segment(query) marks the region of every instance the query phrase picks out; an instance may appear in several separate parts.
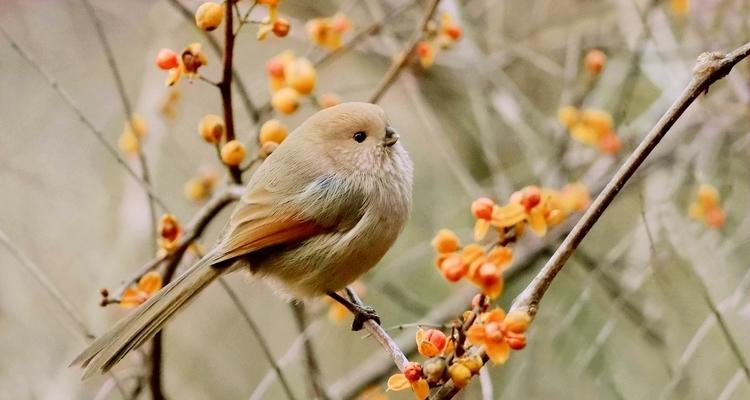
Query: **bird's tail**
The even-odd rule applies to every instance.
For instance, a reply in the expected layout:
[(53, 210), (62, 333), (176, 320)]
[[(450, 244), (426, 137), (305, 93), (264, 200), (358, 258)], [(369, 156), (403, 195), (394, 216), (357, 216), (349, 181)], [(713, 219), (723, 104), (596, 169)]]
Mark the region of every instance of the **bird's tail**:
[(78, 355), (71, 365), (80, 364), (85, 369), (82, 380), (98, 372), (105, 372), (115, 365), (127, 354), (154, 336), (177, 311), (210, 283), (229, 269), (227, 267), (211, 266), (212, 254), (208, 254), (197, 263), (165, 287), (160, 290), (130, 314), (119, 321), (108, 331), (92, 342), (83, 352)]

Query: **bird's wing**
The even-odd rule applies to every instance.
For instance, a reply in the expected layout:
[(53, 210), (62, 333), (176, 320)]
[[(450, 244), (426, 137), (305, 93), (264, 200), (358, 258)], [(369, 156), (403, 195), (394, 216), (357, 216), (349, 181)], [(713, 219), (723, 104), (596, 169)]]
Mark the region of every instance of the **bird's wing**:
[(348, 230), (358, 222), (362, 215), (364, 196), (351, 193), (351, 189), (342, 192), (343, 185), (330, 175), (315, 180), (296, 194), (268, 184), (259, 183), (245, 194), (230, 218), (223, 237), (218, 246), (218, 252), (212, 263), (218, 263), (271, 246), (283, 244), (298, 243), (322, 233)]

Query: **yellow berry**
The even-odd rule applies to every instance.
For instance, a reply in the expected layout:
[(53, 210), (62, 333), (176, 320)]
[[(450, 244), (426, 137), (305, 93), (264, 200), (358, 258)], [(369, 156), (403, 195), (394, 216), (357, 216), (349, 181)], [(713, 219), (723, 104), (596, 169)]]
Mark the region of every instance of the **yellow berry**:
[(273, 95), (271, 103), (274, 108), (279, 112), (285, 114), (290, 114), (296, 111), (299, 105), (299, 92), (293, 88), (285, 87), (280, 89)]
[(224, 163), (230, 166), (238, 166), (242, 162), (245, 157), (246, 153), (246, 149), (244, 145), (240, 142), (236, 140), (233, 140), (228, 142), (222, 147), (221, 152), (221, 158)]
[(207, 31), (211, 31), (217, 28), (222, 23), (224, 12), (224, 7), (218, 3), (207, 2), (200, 5), (195, 14), (195, 20), (198, 27), (203, 30)]
[(576, 107), (572, 106), (563, 106), (558, 111), (558, 120), (565, 126), (569, 128), (578, 122), (579, 116), (579, 111)]
[(457, 251), (460, 245), (459, 239), (453, 231), (446, 229), (441, 229), (432, 240), (432, 244), (435, 250), (439, 253), (448, 253), (452, 252)]
[(259, 140), (261, 144), (265, 143), (270, 141), (278, 144), (282, 142), (287, 137), (288, 133), (287, 127), (282, 123), (278, 120), (272, 119), (265, 122), (260, 129)]
[(287, 85), (294, 89), (301, 94), (309, 94), (314, 89), (316, 81), (316, 72), (314, 67), (308, 59), (304, 58), (298, 58), (285, 65), (284, 75), (285, 75)]
[(223, 120), (219, 115), (210, 114), (203, 117), (199, 123), (199, 131), (202, 137), (206, 142), (213, 143), (218, 143), (221, 139), (224, 134), (224, 125)]
[(122, 152), (132, 155), (137, 154), (139, 147), (139, 141), (137, 136), (133, 132), (129, 130), (125, 130), (120, 136), (118, 142), (119, 147)]
[(147, 126), (144, 118), (139, 114), (134, 113), (131, 117), (130, 124), (133, 131), (136, 135), (140, 138), (144, 137), (147, 131)]
[(471, 379), (472, 373), (470, 369), (466, 366), (457, 362), (456, 364), (451, 365), (448, 369), (449, 374), (453, 382), (457, 387), (461, 388), (467, 385)]

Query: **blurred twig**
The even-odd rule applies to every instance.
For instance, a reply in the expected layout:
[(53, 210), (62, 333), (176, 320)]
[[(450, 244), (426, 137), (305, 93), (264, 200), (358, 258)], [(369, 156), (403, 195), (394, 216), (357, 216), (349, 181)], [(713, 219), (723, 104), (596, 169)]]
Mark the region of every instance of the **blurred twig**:
[(377, 103), (383, 95), (390, 87), (394, 83), (414, 52), (436, 10), (440, 0), (431, 0), (421, 20), (419, 21), (414, 33), (409, 41), (394, 59), (389, 68), (369, 99), (368, 101), (372, 103)]
[[(109, 67), (112, 72), (125, 115), (126, 122), (133, 133), (136, 133), (132, 120), (134, 116), (131, 102), (128, 98), (122, 76), (118, 67), (111, 47), (103, 29), (101, 21), (97, 16), (94, 8), (89, 0), (81, 0), (93, 24), (102, 47)], [(145, 183), (151, 184), (148, 164), (142, 147), (141, 138), (138, 134), (135, 134), (138, 144), (136, 151), (141, 170), (141, 177)], [(149, 213), (151, 225), (151, 234), (153, 246), (156, 246), (156, 235), (157, 217), (154, 202), (155, 200), (151, 194), (147, 192)]]
[[(626, 160), (568, 235), (549, 260), (523, 292), (517, 296), (509, 312), (524, 312), (533, 318), (536, 314), (539, 303), (552, 282), (567, 260), (637, 169), (693, 101), (701, 94), (707, 91), (712, 84), (727, 75), (738, 62), (750, 55), (750, 43), (748, 43), (726, 55), (718, 53), (703, 53), (698, 59), (691, 81), (679, 97), (665, 113), (635, 150)], [(449, 381), (432, 398), (436, 400), (452, 398), (461, 390)], [(484, 353), (481, 349), (479, 355)]]
[(278, 364), (275, 362), (275, 358), (271, 352), (269, 344), (261, 333), (260, 328), (250, 315), (235, 292), (223, 277), (219, 277), (219, 282), (225, 290), (234, 304), (240, 312), (243, 318), (252, 331), (266, 358), (276, 373), (288, 399), (293, 400), (295, 399), (291, 388)]
[(13, 49), (47, 80), (48, 84), (52, 87), (77, 116), (80, 121), (84, 124), (95, 137), (126, 171), (148, 194), (161, 209), (165, 211), (166, 207), (156, 194), (150, 184), (142, 179), (128, 164), (114, 147), (105, 139), (105, 135), (87, 118), (78, 104), (73, 99), (66, 90), (61, 87), (55, 78), (34, 59), (31, 54), (24, 50), (2, 26), (0, 26), (0, 32), (9, 43)]
[[(71, 303), (64, 297), (62, 293), (42, 269), (37, 266), (32, 260), (13, 243), (4, 231), (0, 228), (0, 242), (25, 270), (31, 274), (35, 279), (63, 310), (65, 314), (75, 326), (77, 333), (87, 341), (92, 340), (95, 336), (88, 327), (84, 324), (83, 320)], [(121, 383), (121, 380), (110, 371), (108, 374), (124, 398), (129, 398)]]
[(305, 360), (307, 366), (306, 371), (310, 387), (311, 398), (316, 399), (327, 399), (329, 398), (325, 390), (321, 377), (321, 373), (317, 357), (310, 339), (306, 332), (307, 325), (306, 310), (303, 303), (295, 302), (291, 302), (290, 307), (301, 336), (302, 337)]

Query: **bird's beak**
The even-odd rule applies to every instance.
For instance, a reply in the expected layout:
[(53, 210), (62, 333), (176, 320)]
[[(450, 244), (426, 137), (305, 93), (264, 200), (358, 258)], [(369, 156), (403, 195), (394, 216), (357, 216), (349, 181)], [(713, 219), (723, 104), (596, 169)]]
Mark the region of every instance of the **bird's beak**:
[(384, 145), (389, 147), (393, 145), (397, 142), (399, 138), (399, 135), (390, 125), (386, 127), (386, 132), (384, 140)]

